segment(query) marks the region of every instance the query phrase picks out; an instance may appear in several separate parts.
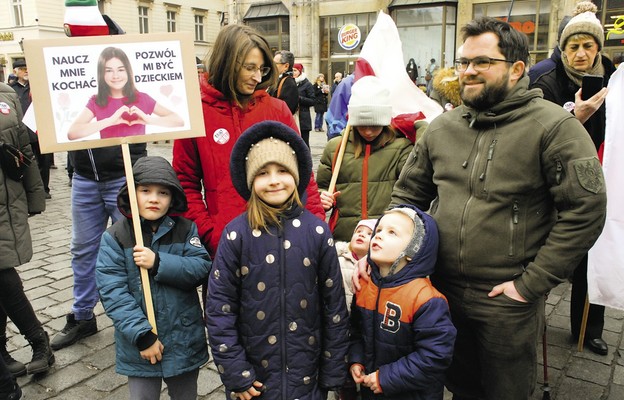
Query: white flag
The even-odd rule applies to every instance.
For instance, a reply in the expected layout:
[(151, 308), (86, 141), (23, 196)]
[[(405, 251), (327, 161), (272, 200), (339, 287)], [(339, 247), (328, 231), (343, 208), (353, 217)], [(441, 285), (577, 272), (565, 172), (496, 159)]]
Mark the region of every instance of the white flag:
[(590, 251), (588, 257), (588, 293), (590, 303), (597, 304), (624, 310), (624, 160), (624, 132), (621, 121), (621, 115), (624, 108), (624, 63), (611, 77), (608, 84), (609, 92), (606, 98), (606, 121), (603, 166), (607, 192), (607, 209), (605, 226), (600, 236)]
[(391, 96), (393, 125), (410, 137), (410, 133), (406, 132), (403, 128), (413, 128), (413, 122), (421, 117), (416, 116), (420, 111), (429, 122), (442, 113), (443, 109), (438, 103), (431, 99), (419, 88), (412, 82), (407, 73), (403, 61), (402, 45), (398, 30), (394, 22), (390, 16), (380, 11), (376, 22), (369, 33), (363, 45), (362, 50), (356, 63), (355, 74), (355, 81), (364, 76), (373, 75), (379, 78), (385, 87), (389, 89)]

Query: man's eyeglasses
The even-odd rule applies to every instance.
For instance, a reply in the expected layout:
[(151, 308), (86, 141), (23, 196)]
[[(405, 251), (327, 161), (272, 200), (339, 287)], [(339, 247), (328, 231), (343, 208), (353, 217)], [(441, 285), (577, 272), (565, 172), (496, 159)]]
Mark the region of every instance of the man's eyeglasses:
[(480, 71), (480, 72), (489, 70), (492, 62), (505, 62), (513, 64), (514, 61), (492, 58), (483, 56), (470, 59), (462, 58), (455, 60), (455, 67), (457, 71), (462, 72), (466, 71), (471, 63), (475, 71)]
[(264, 67), (258, 67), (254, 64), (243, 64), (242, 67), (245, 71), (251, 75), (256, 74), (254, 73), (259, 72), (263, 78), (264, 77), (267, 76), (271, 70), (271, 67), (266, 66)]

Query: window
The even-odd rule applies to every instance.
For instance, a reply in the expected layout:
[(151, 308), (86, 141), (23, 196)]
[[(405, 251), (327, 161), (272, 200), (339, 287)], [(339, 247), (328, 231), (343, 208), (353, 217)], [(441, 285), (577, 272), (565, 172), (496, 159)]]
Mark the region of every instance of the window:
[(167, 32), (176, 32), (176, 12), (174, 11), (167, 11)]
[(194, 17), (195, 25), (195, 41), (204, 41), (204, 17), (201, 15), (197, 15), (197, 13)]
[(148, 11), (148, 7), (144, 6), (140, 6), (138, 7), (139, 19), (139, 31), (142, 35), (143, 34), (149, 33), (149, 26)]
[(551, 2), (544, 0), (525, 0), (521, 1), (513, 2), (484, 3), (473, 6), (473, 17), (488, 16), (504, 20), (507, 20), (507, 16), (510, 8), (513, 4), (511, 15), (508, 22), (517, 30), (526, 34), (529, 40), (529, 50), (534, 63), (548, 56), (548, 51), (552, 44), (548, 44), (548, 26), (550, 14)]
[(397, 27), (402, 44), (404, 58), (403, 60), (406, 65), (410, 57), (414, 59), (418, 67), (419, 75), (417, 83), (421, 84), (426, 83), (424, 79), (426, 66), (430, 63), (430, 59), (434, 58), (441, 67), (452, 67), (455, 56), (456, 6), (452, 5), (444, 5), (432, 4), (426, 6), (397, 8), (392, 15), (396, 20)]
[(272, 51), (283, 50), (290, 50), (289, 17), (271, 17), (273, 18), (252, 19), (244, 21), (250, 26), (262, 33), (263, 37), (267, 40)]
[(22, 7), (22, 1), (20, 0), (13, 0), (13, 2), (14, 22), (15, 26), (23, 26), (24, 24), (23, 14)]

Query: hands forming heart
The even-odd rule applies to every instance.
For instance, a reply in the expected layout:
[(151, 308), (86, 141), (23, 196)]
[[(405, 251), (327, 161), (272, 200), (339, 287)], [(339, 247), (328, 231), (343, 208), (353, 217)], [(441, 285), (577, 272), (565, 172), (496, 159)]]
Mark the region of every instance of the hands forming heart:
[(113, 116), (115, 119), (117, 124), (124, 124), (130, 126), (139, 124), (143, 125), (147, 125), (147, 115), (141, 110), (135, 106), (130, 107), (124, 106), (118, 109)]

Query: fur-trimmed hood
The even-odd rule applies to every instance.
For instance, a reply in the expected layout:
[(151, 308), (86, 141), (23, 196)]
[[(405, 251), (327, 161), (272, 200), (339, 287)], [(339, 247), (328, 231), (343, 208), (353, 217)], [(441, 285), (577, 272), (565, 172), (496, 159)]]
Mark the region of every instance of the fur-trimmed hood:
[(455, 73), (454, 68), (444, 68), (439, 70), (433, 79), (433, 87), (435, 91), (455, 107), (461, 104), (461, 101), (459, 85), (459, 78)]
[(312, 173), (312, 162), (309, 149), (298, 133), (288, 126), (280, 122), (272, 121), (264, 121), (255, 124), (244, 131), (232, 149), (230, 163), (230, 173), (233, 185), (242, 198), (247, 201), (251, 196), (251, 192), (247, 184), (246, 158), (252, 145), (257, 143), (263, 139), (272, 138), (278, 139), (286, 143), (292, 148), (296, 155), (299, 180), (297, 187), (298, 193), (303, 199)]

